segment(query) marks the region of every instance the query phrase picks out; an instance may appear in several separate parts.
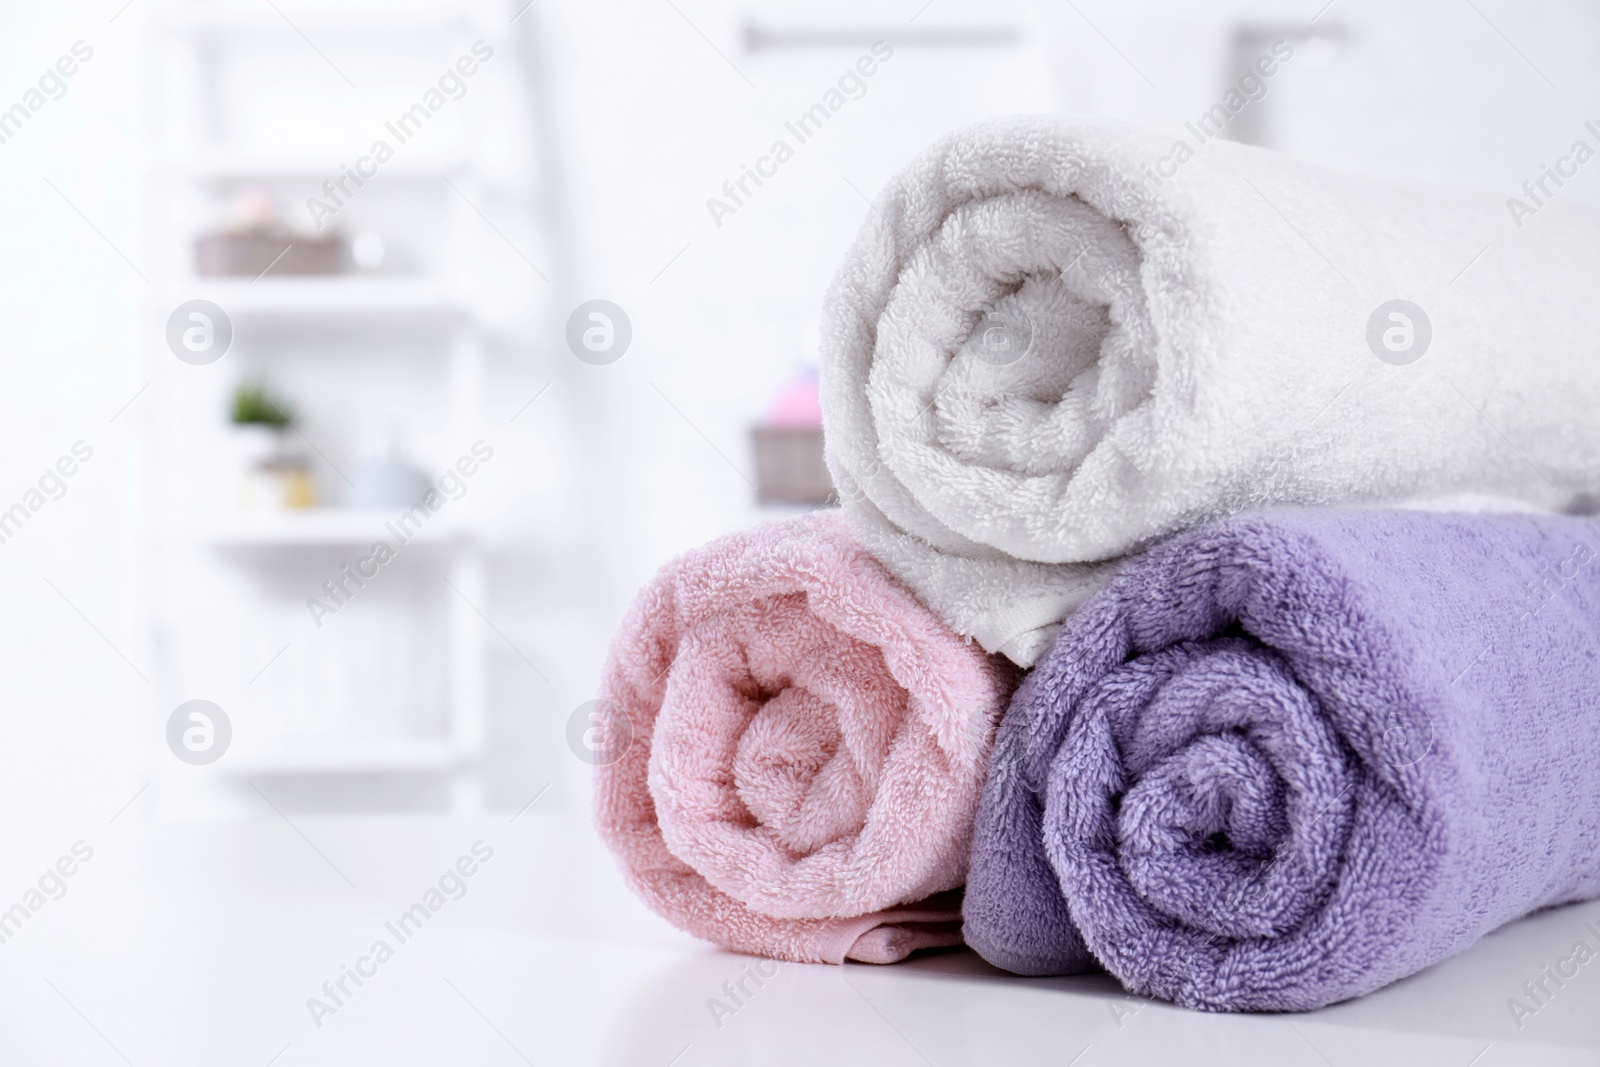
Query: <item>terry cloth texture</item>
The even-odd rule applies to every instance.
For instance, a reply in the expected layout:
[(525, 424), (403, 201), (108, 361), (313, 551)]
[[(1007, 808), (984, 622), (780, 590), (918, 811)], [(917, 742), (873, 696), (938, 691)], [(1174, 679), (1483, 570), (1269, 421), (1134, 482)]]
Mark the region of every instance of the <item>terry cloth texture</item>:
[[(859, 538), (957, 631), (1027, 667), (1047, 648), (1059, 622), (1113, 571), (1110, 562), (1163, 536), (1246, 509), (1276, 504), (1405, 503), (1418, 494), (1485, 492), (1562, 512), (1576, 492), (1600, 492), (1600, 311), (1600, 213), (1557, 201), (1517, 228), (1500, 198), (1346, 176), (1231, 141), (1209, 140), (1180, 161), (1172, 137), (1110, 122), (1029, 117), (987, 122), (947, 136), (889, 181), (828, 294), (823, 321), (822, 401), (832, 474)], [(1398, 298), (1422, 313), (1384, 306)]]
[(601, 738), (596, 797), (596, 822), (634, 890), (657, 912), (684, 930), (727, 947), (802, 962), (892, 962), (921, 947), (959, 943), (959, 912), (950, 900), (903, 908), (964, 883), (973, 817), (988, 750), (1015, 671), (954, 634), (904, 589), (855, 541), (841, 515), (818, 513), (722, 538), (671, 563), (642, 591), (614, 639), (600, 691)]
[(1600, 531), (1579, 518), (1292, 509), (1231, 519), (1181, 536), (1132, 560), (1065, 625), (1058, 641), (1019, 688), (1002, 722), (980, 808), (965, 906), (965, 939), (991, 963), (1022, 974), (1063, 974), (1104, 966), (1132, 990), (1208, 1010), (1308, 1010), (1370, 991), (1457, 953), (1494, 928), (1542, 907), (1600, 895)]

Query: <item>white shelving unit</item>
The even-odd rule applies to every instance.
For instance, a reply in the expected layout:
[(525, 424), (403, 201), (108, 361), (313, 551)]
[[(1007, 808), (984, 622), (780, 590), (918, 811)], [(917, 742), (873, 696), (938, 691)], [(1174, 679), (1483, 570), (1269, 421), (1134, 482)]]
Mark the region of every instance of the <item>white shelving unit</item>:
[[(150, 159), (148, 227), (152, 264), (148, 360), (171, 364), (163, 329), (167, 315), (185, 301), (204, 298), (225, 310), (234, 330), (233, 349), (217, 364), (185, 370), (152, 421), (144, 581), (157, 627), (159, 713), (192, 698), (242, 701), (229, 753), (205, 771), (220, 791), (254, 776), (446, 775), (451, 806), (468, 811), (483, 804), (487, 661), (480, 610), (488, 587), (481, 517), (469, 505), (447, 507), (400, 547), (384, 525), (398, 514), (323, 506), (299, 512), (231, 513), (212, 455), (227, 392), (241, 377), (263, 375), (311, 411), (303, 434), (327, 496), (337, 498), (355, 449), (359, 402), (377, 386), (425, 445), (413, 458), (430, 474), (446, 469), (480, 434), (493, 333), (476, 276), (483, 221), (472, 203), (490, 191), (465, 106), (450, 117), (468, 126), (453, 145), (398, 153), (348, 213), (356, 223), (387, 213), (400, 249), (400, 266), (377, 273), (255, 278), (195, 277), (191, 244), (218, 203), (244, 185), (282, 191), (283, 200), (316, 186), (368, 148), (359, 134), (333, 145), (255, 144), (231, 128), (229, 93), (239, 93), (235, 48), (257, 58), (279, 47), (302, 79), (315, 79), (324, 48), (362, 41), (370, 59), (374, 32), (405, 56), (437, 51), (439, 71), (481, 39), (492, 42), (501, 76), (514, 77), (515, 51), (500, 38), (509, 20), (499, 7), (467, 3), (420, 3), (402, 7), (272, 6), (178, 0), (151, 12), (148, 21), (159, 134)], [(339, 648), (290, 612), (295, 591), (316, 596), (315, 576), (382, 539), (403, 553), (426, 597), (419, 630), (440, 624), (443, 637), (385, 664)], [(416, 722), (363, 721), (358, 729), (340, 729), (337, 695), (320, 721), (291, 728), (294, 708), (256, 706), (266, 672), (365, 670), (413, 696), (398, 679), (431, 657), (442, 670), (441, 707)], [(233, 645), (244, 647), (233, 677), (206, 659)], [(285, 649), (248, 679), (252, 641), (257, 661), (276, 643)], [(163, 761), (165, 775), (189, 774), (183, 789), (193, 789), (195, 768)], [(255, 85), (261, 100), (274, 102), (271, 84)], [(414, 96), (397, 95), (391, 113), (404, 109)], [(344, 88), (323, 68), (330, 95)], [(341, 367), (346, 351), (365, 371)], [(386, 605), (385, 627), (403, 610)], [(306, 96), (305, 80), (285, 97)]]

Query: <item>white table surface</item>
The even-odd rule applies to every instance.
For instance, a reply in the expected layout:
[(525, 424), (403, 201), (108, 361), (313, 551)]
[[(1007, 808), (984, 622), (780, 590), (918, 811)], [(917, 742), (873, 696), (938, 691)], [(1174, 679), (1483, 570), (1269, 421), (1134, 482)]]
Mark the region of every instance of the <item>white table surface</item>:
[[(223, 1065), (595, 1064), (688, 1067), (713, 1064), (1096, 1065), (1152, 1063), (1494, 1067), (1507, 1064), (1600, 1064), (1600, 959), (1590, 962), (1518, 1029), (1506, 1004), (1524, 982), (1569, 953), (1586, 919), (1600, 924), (1600, 903), (1552, 910), (1501, 930), (1456, 959), (1358, 1001), (1301, 1015), (1225, 1016), (1196, 1013), (1131, 998), (1105, 976), (1027, 980), (996, 973), (968, 952), (934, 955), (894, 967), (785, 965), (733, 1014), (715, 1020), (707, 1003), (752, 960), (702, 945), (666, 926), (633, 901), (581, 817), (530, 813), (520, 817), (275, 818), (223, 825), (120, 823), (65, 831), (60, 853), (81, 836), (96, 855), (0, 949), (0, 1065), (176, 1067)], [(467, 886), (317, 1027), (306, 1002), (385, 934), (384, 923), (400, 914), (480, 838), (496, 850)], [(28, 887), (11, 877), (2, 908)], [(29, 842), (42, 870), (51, 847)]]

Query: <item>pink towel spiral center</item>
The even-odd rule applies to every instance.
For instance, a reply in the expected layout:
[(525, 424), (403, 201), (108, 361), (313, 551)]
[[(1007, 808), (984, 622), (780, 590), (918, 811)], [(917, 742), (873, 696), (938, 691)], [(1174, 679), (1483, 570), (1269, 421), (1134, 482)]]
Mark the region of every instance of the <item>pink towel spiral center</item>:
[(758, 710), (739, 742), (733, 771), (737, 793), (757, 823), (768, 828), (775, 840), (794, 855), (807, 855), (834, 839), (860, 831), (871, 799), (851, 754), (844, 748), (836, 710), (805, 688), (793, 687), (781, 691)]
[(842, 876), (859, 843), (883, 777), (884, 764), (908, 714), (907, 692), (887, 666), (880, 648), (845, 633), (817, 611), (805, 593), (792, 592), (758, 598), (739, 610), (702, 620), (682, 644), (662, 708), (651, 781), (662, 832), (670, 848), (719, 889), (747, 903), (769, 909), (829, 913), (858, 892)]

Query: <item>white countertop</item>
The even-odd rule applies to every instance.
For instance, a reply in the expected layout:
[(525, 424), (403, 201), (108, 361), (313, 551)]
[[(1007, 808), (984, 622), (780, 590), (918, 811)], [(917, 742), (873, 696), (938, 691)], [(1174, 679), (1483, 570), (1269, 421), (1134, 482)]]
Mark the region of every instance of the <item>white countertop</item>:
[[(1491, 935), (1467, 953), (1367, 998), (1310, 1014), (1211, 1016), (1130, 998), (1106, 976), (1028, 980), (996, 973), (968, 952), (939, 954), (889, 968), (787, 965), (736, 1003), (723, 988), (755, 960), (712, 949), (672, 930), (633, 901), (581, 817), (530, 813), (516, 819), (294, 817), (222, 825), (119, 823), (64, 831), (61, 854), (81, 837), (95, 853), (0, 949), (0, 1064), (292, 1067), (313, 1064), (591, 1064), (689, 1067), (714, 1064), (1045, 1064), (1080, 1067), (1137, 1063), (1350, 1065), (1401, 1062), (1411, 1067), (1492, 1067), (1509, 1064), (1600, 1064), (1600, 959), (1589, 963), (1518, 1029), (1506, 1004), (1541, 968), (1569, 955), (1586, 919), (1600, 923), (1600, 902), (1552, 910)], [(403, 943), (386, 928), (481, 839), (495, 853)], [(347, 965), (356, 966), (380, 938), (393, 948), (393, 958), (362, 964), (370, 975), (317, 1024), (307, 1003)], [(7, 908), (29, 888), (12, 862), (0, 905)], [(27, 843), (40, 871), (53, 859), (49, 846)]]

